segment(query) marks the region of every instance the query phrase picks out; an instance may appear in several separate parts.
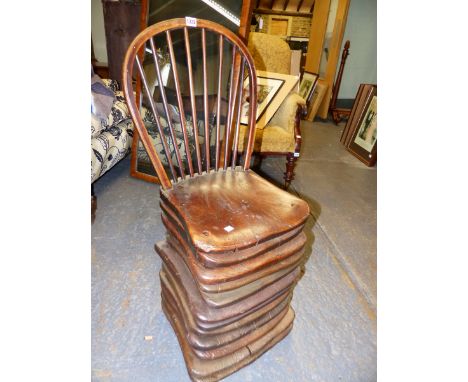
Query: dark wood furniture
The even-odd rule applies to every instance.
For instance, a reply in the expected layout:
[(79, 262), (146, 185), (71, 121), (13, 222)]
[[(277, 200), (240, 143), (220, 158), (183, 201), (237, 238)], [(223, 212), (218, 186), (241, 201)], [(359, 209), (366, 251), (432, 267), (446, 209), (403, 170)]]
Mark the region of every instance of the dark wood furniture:
[[(241, 39), (226, 28), (206, 20), (173, 19), (158, 23), (142, 31), (131, 44), (124, 60), (123, 89), (133, 120), (161, 183), (160, 196), (163, 223), (167, 230), (166, 238), (154, 247), (164, 263), (160, 272), (162, 307), (178, 338), (190, 378), (194, 381), (217, 381), (251, 363), (287, 335), (292, 328), (295, 313), (290, 305), (294, 287), (301, 276), (306, 238), (302, 231), (309, 214), (309, 206), (302, 200), (276, 187), (250, 170), (255, 130), (257, 83), (253, 60)], [(156, 54), (162, 36), (167, 41), (176, 93), (176, 105), (169, 104)], [(163, 148), (157, 151), (151, 137), (141, 115), (134, 91), (135, 76), (140, 77), (142, 85), (142, 104), (150, 108)], [(155, 99), (139, 53), (145, 46), (151, 51), (158, 82), (160, 98)], [(221, 107), (223, 97), (228, 101), (223, 124), (220, 117), (211, 123), (208, 118), (209, 107), (207, 85), (213, 79), (218, 86), (218, 96), (215, 103), (218, 117), (223, 114)], [(203, 103), (197, 105), (193, 86), (195, 78), (192, 63), (194, 53), (202, 55)], [(186, 63), (191, 102), (185, 104), (181, 92), (181, 74), (177, 69), (182, 58)], [(216, 70), (207, 70), (206, 46), (210, 37), (217, 41)], [(246, 95), (250, 98), (247, 127), (240, 125), (241, 101)], [(175, 55), (172, 40), (181, 34), (186, 48), (184, 57)], [(180, 130), (176, 130), (168, 114), (175, 105), (180, 112)], [(246, 128), (244, 150), (239, 150), (240, 128)], [(192, 38), (201, 39), (201, 50), (191, 50)], [(248, 91), (241, 90), (245, 77), (249, 81)], [(166, 116), (167, 126), (162, 126), (161, 114)], [(229, 86), (221, 86), (227, 73)], [(198, 137), (201, 130), (204, 134), (205, 140)], [(227, 64), (228, 73), (221, 69)], [(183, 138), (179, 143), (177, 134)]]
[(106, 45), (108, 60), (108, 77), (104, 77), (117, 80), (120, 86), (122, 69), (122, 64), (125, 53), (130, 43), (140, 30), (141, 4), (141, 0), (127, 0), (123, 1), (107, 0), (102, 0), (106, 41)]
[(332, 116), (334, 123), (337, 124), (342, 121), (343, 117), (348, 117), (351, 113), (351, 109), (341, 108), (336, 107), (338, 95), (342, 79), (344, 69), (347, 58), (349, 54), (350, 41), (348, 39), (344, 46), (342, 56), (338, 73), (336, 81), (333, 87), (332, 98), (330, 104), (329, 110)]

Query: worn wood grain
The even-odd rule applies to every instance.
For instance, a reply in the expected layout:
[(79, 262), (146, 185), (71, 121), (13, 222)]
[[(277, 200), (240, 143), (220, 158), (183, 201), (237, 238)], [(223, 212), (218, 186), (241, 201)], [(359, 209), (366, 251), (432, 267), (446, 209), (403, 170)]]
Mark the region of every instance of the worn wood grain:
[[(233, 336), (232, 332), (225, 335), (214, 336), (212, 346), (208, 349), (201, 349), (198, 347), (192, 347), (192, 350), (197, 357), (204, 359), (216, 359), (231, 354), (257, 340), (265, 335), (274, 328), (285, 315), (290, 307), (288, 305), (278, 313), (272, 317), (267, 316), (263, 321), (258, 321), (258, 326), (250, 328), (249, 332), (243, 333), (240, 331), (239, 335)], [(188, 317), (183, 314), (179, 308), (178, 304), (169, 300), (163, 300), (163, 304), (170, 307), (178, 316), (180, 321), (184, 326), (185, 334), (187, 337), (190, 332)], [(221, 337), (227, 337), (227, 344), (222, 342), (226, 340)]]
[[(225, 333), (236, 330), (246, 325), (249, 325), (253, 322), (274, 309), (277, 309), (279, 305), (289, 304), (292, 297), (292, 291), (286, 290), (259, 306), (259, 308), (239, 318), (219, 321), (214, 323), (198, 322), (193, 318), (194, 324), (192, 327), (193, 333), (202, 337)], [(193, 313), (185, 292), (183, 291), (181, 286), (171, 279), (171, 276), (164, 272), (165, 276), (162, 285), (162, 289), (164, 293), (168, 293), (176, 299), (182, 308), (189, 310), (191, 317), (193, 317)]]
[[(243, 249), (256, 245), (296, 228), (305, 222), (309, 215), (309, 207), (307, 203), (295, 196), (278, 188), (251, 171), (233, 170), (227, 169), (182, 181), (169, 190), (161, 190), (161, 197), (164, 202), (171, 205), (190, 236), (195, 247), (204, 252), (222, 252)], [(232, 231), (228, 232), (225, 227), (233, 227)], [(255, 195), (251, 195), (254, 189)]]
[[(163, 272), (161, 272), (161, 292), (162, 299), (177, 305), (181, 311), (185, 321), (186, 321), (187, 339), (191, 347), (202, 349), (210, 349), (227, 344), (250, 332), (277, 315), (290, 305), (291, 298), (290, 293), (284, 298), (278, 300), (264, 306), (265, 307), (242, 319), (211, 331), (200, 330), (195, 321), (189, 306), (182, 293), (178, 294), (167, 279)], [(267, 308), (270, 310), (264, 311)]]
[(166, 242), (159, 242), (156, 247), (160, 256), (163, 261), (169, 275), (181, 286), (189, 301), (197, 321), (206, 322), (214, 322), (224, 320), (231, 318), (235, 319), (248, 314), (254, 310), (258, 309), (263, 304), (284, 291), (292, 289), (295, 283), (300, 278), (300, 268), (297, 269), (273, 284), (237, 303), (220, 308), (215, 308), (211, 307), (205, 302), (200, 293), (197, 286), (185, 264)]
[(207, 268), (198, 262), (194, 254), (186, 242), (174, 228), (173, 224), (162, 214), (163, 223), (170, 233), (168, 236), (168, 242), (183, 259), (186, 264), (189, 268), (191, 273), (196, 279), (197, 283), (205, 285), (222, 284), (233, 281), (231, 290), (240, 287), (260, 278), (297, 263), (302, 259), (306, 238), (305, 234), (302, 232), (293, 239), (280, 246), (270, 251), (238, 264), (222, 267), (214, 268)]
[(163, 310), (177, 336), (187, 367), (188, 372), (192, 380), (198, 382), (215, 382), (233, 373), (243, 367), (252, 362), (284, 338), (289, 333), (292, 328), (294, 317), (294, 311), (290, 308), (285, 316), (274, 329), (259, 339), (234, 353), (218, 359), (204, 360), (196, 356), (187, 342), (181, 321), (173, 311), (168, 307), (163, 305)]
[(303, 225), (285, 233), (277, 236), (252, 247), (242, 249), (238, 249), (222, 252), (204, 252), (196, 249), (193, 244), (183, 225), (173, 210), (171, 206), (166, 204), (161, 201), (160, 206), (163, 212), (176, 229), (179, 234), (183, 237), (187, 244), (194, 253), (198, 261), (206, 268), (216, 268), (224, 266), (237, 264), (274, 249), (294, 238), (303, 231)]
[(299, 262), (291, 266), (256, 280), (237, 289), (224, 292), (209, 292), (201, 291), (201, 295), (208, 305), (212, 306), (217, 308), (232, 304), (244, 299), (249, 296), (276, 282), (293, 271), (303, 263), (301, 258)]

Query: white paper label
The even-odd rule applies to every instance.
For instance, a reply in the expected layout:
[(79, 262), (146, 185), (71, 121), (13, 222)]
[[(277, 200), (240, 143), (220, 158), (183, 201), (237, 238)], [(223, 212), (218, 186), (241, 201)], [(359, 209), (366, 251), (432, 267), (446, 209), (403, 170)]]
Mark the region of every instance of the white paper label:
[(197, 19), (192, 17), (185, 17), (186, 21), (186, 25), (192, 27), (196, 27), (197, 25)]
[(224, 226), (224, 230), (229, 233), (230, 232), (234, 230), (234, 227), (233, 227), (229, 225), (225, 227)]
[(294, 153), (294, 157), (299, 157), (300, 155), (300, 153)]

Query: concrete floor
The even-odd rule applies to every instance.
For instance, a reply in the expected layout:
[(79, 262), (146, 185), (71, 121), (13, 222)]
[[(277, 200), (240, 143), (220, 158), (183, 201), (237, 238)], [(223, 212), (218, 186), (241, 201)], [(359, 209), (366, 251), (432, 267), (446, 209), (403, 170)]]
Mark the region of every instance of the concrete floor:
[[(346, 151), (338, 141), (344, 125), (336, 126), (330, 123), (302, 122), (303, 148), (296, 169), (296, 176), (290, 191), (298, 194), (310, 203), (312, 213), (305, 230), (308, 237), (306, 273), (295, 289), (292, 305), (297, 314), (293, 330), (285, 339), (255, 362), (227, 378), (225, 382), (264, 381), (376, 381), (376, 168), (368, 168)], [(158, 186), (129, 177), (129, 158), (126, 158), (95, 183), (98, 206), (96, 221), (92, 227), (92, 380), (97, 382), (112, 381), (189, 381), (182, 355), (176, 337), (161, 310), (158, 272), (162, 263), (153, 250), (154, 243), (164, 237), (158, 202)], [(284, 159), (269, 158), (262, 163), (262, 171), (273, 180), (281, 180), (284, 169)], [(152, 336), (151, 340), (145, 340), (145, 336)]]

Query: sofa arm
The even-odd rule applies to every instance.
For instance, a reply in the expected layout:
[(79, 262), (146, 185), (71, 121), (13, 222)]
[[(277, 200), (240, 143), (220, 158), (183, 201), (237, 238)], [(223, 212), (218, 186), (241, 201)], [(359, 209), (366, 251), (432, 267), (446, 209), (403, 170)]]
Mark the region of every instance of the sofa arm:
[(118, 124), (126, 119), (130, 118), (129, 110), (122, 91), (116, 91), (115, 94), (115, 99), (110, 113), (107, 120), (107, 125), (110, 126)]
[(296, 114), (299, 106), (302, 112), (302, 109), (306, 104), (305, 100), (296, 93), (290, 93), (286, 98), (281, 105), (271, 120), (269, 124), (272, 125), (276, 125), (281, 127), (287, 131), (293, 133), (295, 128)]

